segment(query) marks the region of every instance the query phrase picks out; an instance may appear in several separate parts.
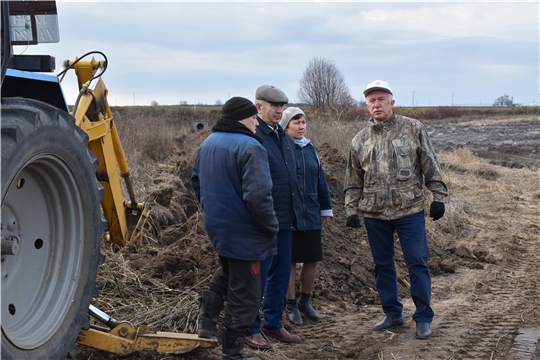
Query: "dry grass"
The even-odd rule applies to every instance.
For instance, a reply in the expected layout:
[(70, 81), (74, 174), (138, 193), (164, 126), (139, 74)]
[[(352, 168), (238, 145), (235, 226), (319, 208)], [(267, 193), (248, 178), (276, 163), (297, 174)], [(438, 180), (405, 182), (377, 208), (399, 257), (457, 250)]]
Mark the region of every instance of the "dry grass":
[(169, 330), (190, 333), (196, 332), (196, 321), (198, 314), (198, 296), (193, 290), (189, 289), (182, 290), (172, 289), (166, 286), (161, 279), (153, 278), (144, 272), (134, 270), (125, 257), (126, 251), (115, 252), (110, 248), (104, 248), (108, 260), (101, 266), (97, 280), (97, 287), (100, 292), (100, 296), (94, 300), (94, 305), (114, 318), (119, 321), (127, 321), (136, 325), (143, 324)]
[(349, 153), (350, 143), (353, 137), (365, 126), (365, 122), (339, 122), (329, 119), (314, 119), (309, 120), (306, 135), (317, 147), (327, 143), (332, 148), (337, 149), (341, 155), (347, 158)]
[(439, 154), (439, 158), (444, 171), (445, 179), (450, 191), (450, 195), (447, 202), (447, 214), (439, 221), (428, 224), (428, 229), (435, 233), (439, 231), (447, 232), (456, 241), (466, 241), (467, 237), (461, 237), (459, 229), (466, 227), (471, 237), (483, 236), (494, 239), (501, 238), (518, 239), (529, 234), (534, 237), (540, 235), (540, 172), (527, 169), (514, 169), (490, 164), (472, 154), (468, 149), (458, 149), (452, 152)]
[[(162, 279), (153, 278), (148, 274), (135, 270), (125, 256), (134, 250), (128, 247), (116, 252), (104, 242), (101, 250), (106, 254), (106, 262), (100, 267), (96, 284), (101, 295), (92, 302), (97, 307), (119, 321), (128, 321), (134, 325), (143, 324), (157, 327), (161, 330), (196, 333), (199, 300), (196, 292), (191, 289), (178, 290), (169, 288)], [(113, 109), (114, 118), (130, 170), (130, 174), (137, 200), (151, 202), (150, 193), (165, 186), (172, 186), (185, 192), (189, 191), (176, 172), (178, 157), (177, 151), (182, 148), (185, 137), (192, 132), (190, 125), (191, 117), (175, 117), (179, 114), (162, 113), (151, 111), (147, 108), (135, 108)], [(161, 231), (162, 224), (172, 221), (170, 212), (156, 206), (152, 212), (147, 225), (156, 231), (145, 231), (143, 235), (143, 246), (156, 246), (159, 240), (155, 233)], [(186, 160), (193, 162), (194, 150)], [(127, 199), (127, 191), (122, 183), (124, 195)], [(206, 117), (212, 116), (208, 110)]]

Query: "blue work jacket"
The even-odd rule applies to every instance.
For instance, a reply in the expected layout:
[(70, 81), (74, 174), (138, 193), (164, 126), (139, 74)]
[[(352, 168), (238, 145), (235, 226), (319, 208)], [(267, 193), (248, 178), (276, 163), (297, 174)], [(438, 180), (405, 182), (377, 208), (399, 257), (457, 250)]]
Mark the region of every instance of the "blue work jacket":
[(197, 197), (203, 209), (205, 228), (214, 248), (220, 256), (245, 261), (259, 261), (277, 253), (276, 238), (278, 223), (274, 208), (272, 196), (272, 183), (266, 149), (254, 138), (241, 133), (213, 132), (198, 148), (194, 168), (191, 179)]

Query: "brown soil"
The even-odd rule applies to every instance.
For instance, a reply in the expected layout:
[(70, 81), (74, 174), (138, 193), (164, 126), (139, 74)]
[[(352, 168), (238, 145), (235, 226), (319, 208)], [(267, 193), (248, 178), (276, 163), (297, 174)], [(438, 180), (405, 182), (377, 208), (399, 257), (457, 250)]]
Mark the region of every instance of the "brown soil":
[[(512, 203), (504, 204), (503, 211), (519, 208), (512, 222), (501, 222), (501, 215), (485, 212), (480, 208), (467, 210), (459, 190), (450, 188), (450, 206), (463, 202), (464, 213), (469, 212), (471, 218), (462, 223), (443, 218), (437, 224), (429, 224), (430, 267), (433, 277), (433, 307), (436, 314), (432, 324), (433, 336), (428, 340), (414, 339), (413, 304), (408, 291), (408, 274), (396, 238), (396, 262), (398, 270), (400, 295), (404, 304), (405, 327), (391, 332), (375, 333), (370, 329), (383, 315), (374, 284), (373, 267), (365, 230), (346, 228), (343, 204), (342, 184), (346, 159), (326, 144), (319, 144), (319, 150), (328, 179), (334, 206), (334, 220), (323, 228), (324, 259), (320, 264), (312, 302), (322, 317), (318, 323), (305, 319), (305, 326), (293, 326), (284, 315), (283, 326), (303, 338), (300, 344), (286, 344), (271, 340), (275, 348), (268, 351), (256, 351), (246, 347), (246, 356), (257, 356), (262, 360), (371, 359), (540, 359), (540, 267), (539, 192), (516, 196)], [(160, 241), (158, 245), (126, 256), (133, 270), (147, 273), (166, 282), (167, 286), (177, 289), (187, 288), (204, 289), (219, 262), (204, 231), (200, 210), (193, 196), (189, 179), (192, 165), (179, 151), (173, 172), (180, 175), (180, 183), (171, 184), (148, 196), (153, 204), (153, 227), (146, 229)], [(524, 167), (536, 169), (540, 166), (540, 121), (507, 124), (475, 125), (438, 125), (429, 127), (434, 146), (441, 152), (461, 147), (469, 149), (492, 162), (515, 168)], [(196, 349), (184, 355), (163, 355), (152, 353), (129, 354), (128, 359), (222, 359), (219, 347), (212, 349)], [(479, 165), (474, 172), (482, 181), (496, 183), (509, 174), (510, 169)], [(80, 349), (77, 359), (119, 359), (119, 356)], [(471, 171), (471, 167), (450, 165), (442, 155), (441, 162), (446, 172), (456, 176)], [(184, 142), (196, 147), (208, 134), (207, 130), (194, 134)], [(491, 203), (512, 201), (494, 193), (485, 200)], [(527, 176), (538, 179), (538, 173)]]

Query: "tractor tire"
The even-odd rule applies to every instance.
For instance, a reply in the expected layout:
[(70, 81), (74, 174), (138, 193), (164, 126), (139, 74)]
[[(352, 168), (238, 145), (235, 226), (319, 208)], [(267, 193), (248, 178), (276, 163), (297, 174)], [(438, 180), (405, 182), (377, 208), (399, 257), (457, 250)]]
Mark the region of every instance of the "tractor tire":
[(75, 343), (81, 328), (88, 329), (89, 323), (87, 313), (90, 302), (98, 292), (95, 284), (98, 266), (103, 262), (104, 257), (100, 250), (101, 236), (106, 223), (102, 216), (100, 204), (104, 189), (96, 179), (97, 159), (88, 148), (88, 135), (75, 125), (74, 118), (64, 111), (40, 101), (20, 98), (2, 99), (1, 114), (1, 181), (2, 185), (1, 224), (2, 253), (1, 262), (1, 357), (6, 360), (41, 359), (63, 360), (76, 357)]

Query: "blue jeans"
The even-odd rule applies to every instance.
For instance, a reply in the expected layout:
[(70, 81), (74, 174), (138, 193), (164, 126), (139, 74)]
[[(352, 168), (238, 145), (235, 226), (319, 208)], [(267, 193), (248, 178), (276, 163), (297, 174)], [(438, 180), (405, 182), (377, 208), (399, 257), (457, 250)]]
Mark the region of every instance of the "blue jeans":
[(431, 322), (435, 313), (430, 306), (431, 292), (431, 278), (427, 263), (428, 257), (428, 247), (425, 226), (424, 211), (419, 213), (388, 221), (368, 218), (364, 219), (371, 251), (375, 265), (376, 284), (384, 313), (391, 317), (401, 317), (403, 306), (398, 295), (398, 287), (396, 271), (394, 260), (394, 232), (397, 232), (409, 274), (411, 285), (411, 296), (417, 309), (412, 317), (417, 322)]
[[(264, 317), (263, 328), (275, 330), (282, 328), (281, 320), (282, 320), (286, 294), (288, 287), (290, 275), (292, 250), (292, 230), (280, 230), (277, 235), (277, 254), (267, 258), (260, 263), (261, 293), (264, 300)], [(260, 332), (261, 317), (258, 312), (255, 321), (247, 335), (252, 335)]]

